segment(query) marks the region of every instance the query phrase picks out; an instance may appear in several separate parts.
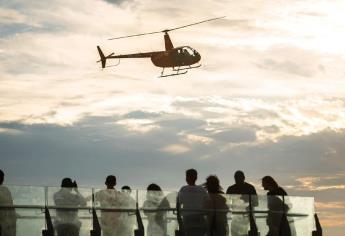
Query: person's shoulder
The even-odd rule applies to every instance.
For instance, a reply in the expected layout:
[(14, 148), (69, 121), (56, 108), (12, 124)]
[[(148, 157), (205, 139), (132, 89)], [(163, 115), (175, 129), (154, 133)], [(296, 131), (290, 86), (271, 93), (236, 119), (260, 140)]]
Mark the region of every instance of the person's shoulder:
[(10, 190), (8, 189), (9, 188), (3, 185), (0, 185), (0, 191), (3, 193), (8, 193), (6, 192), (10, 193)]
[(226, 193), (229, 194), (233, 194), (235, 190), (235, 188), (238, 186), (235, 184), (232, 185), (227, 188), (227, 189)]
[(182, 186), (179, 191), (179, 192), (183, 192), (187, 190), (189, 186), (190, 185), (184, 185), (186, 186)]
[(250, 190), (251, 193), (255, 193), (256, 195), (256, 189), (255, 188), (252, 184), (245, 182), (246, 187)]
[(267, 195), (271, 195), (282, 196), (286, 196), (288, 195), (286, 191), (281, 187), (279, 187), (275, 189), (268, 192)]
[(204, 187), (200, 185), (195, 185), (197, 186), (193, 186), (198, 190), (203, 192), (207, 192), (206, 191), (205, 187)]
[(53, 197), (59, 197), (63, 195), (63, 189), (61, 189), (59, 190), (53, 194)]
[(1, 185), (0, 188), (0, 195), (6, 196), (8, 198), (12, 198), (12, 196), (11, 192), (8, 187)]
[(283, 195), (284, 196), (288, 195), (286, 191), (281, 187), (278, 187), (278, 191), (279, 195)]
[(207, 194), (207, 193), (206, 189), (202, 186), (197, 185), (193, 186), (188, 185), (184, 186), (180, 189), (179, 194)]

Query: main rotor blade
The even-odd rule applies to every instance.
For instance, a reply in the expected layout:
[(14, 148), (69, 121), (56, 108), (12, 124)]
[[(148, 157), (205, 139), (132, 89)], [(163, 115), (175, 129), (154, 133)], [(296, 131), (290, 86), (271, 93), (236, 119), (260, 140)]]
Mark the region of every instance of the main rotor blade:
[(187, 27), (199, 24), (206, 22), (215, 20), (224, 18), (227, 16), (221, 16), (223, 17), (219, 17), (206, 20), (198, 22), (191, 24), (186, 25), (174, 28), (165, 30), (166, 31), (171, 31)]
[(112, 40), (126, 38), (140, 36), (153, 34), (160, 33), (167, 33), (167, 32), (183, 28), (199, 24), (206, 22), (215, 20), (224, 18), (227, 16), (221, 16), (223, 17), (219, 17), (206, 20), (198, 22), (191, 24), (186, 25), (174, 28), (162, 30), (163, 31), (158, 31), (146, 33), (137, 34), (133, 35), (124, 36), (111, 38), (107, 40)]
[(132, 35), (126, 36), (116, 37), (108, 39), (108, 40), (112, 40), (124, 38), (134, 37), (138, 36), (147, 35), (151, 34), (162, 33), (162, 31), (157, 31), (155, 32), (145, 33)]

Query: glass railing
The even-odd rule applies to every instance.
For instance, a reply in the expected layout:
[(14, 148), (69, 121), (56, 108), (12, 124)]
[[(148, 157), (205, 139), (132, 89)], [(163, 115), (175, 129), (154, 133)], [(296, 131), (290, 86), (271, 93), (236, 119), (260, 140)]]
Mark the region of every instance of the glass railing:
[(30, 186), (0, 186), (0, 218), (1, 236), (8, 235), (26, 236), (51, 235), (67, 235), (67, 234), (84, 236), (89, 235), (117, 235), (121, 236), (138, 235), (158, 236), (177, 235), (205, 235), (212, 232), (216, 235), (268, 235), (266, 234), (278, 235), (282, 232), (288, 233), (283, 235), (311, 235), (315, 229), (314, 214), (314, 201), (313, 197), (236, 195), (216, 194), (185, 194), (179, 196), (176, 191), (157, 191), (135, 190), (123, 192), (111, 190), (83, 188), (38, 187)]

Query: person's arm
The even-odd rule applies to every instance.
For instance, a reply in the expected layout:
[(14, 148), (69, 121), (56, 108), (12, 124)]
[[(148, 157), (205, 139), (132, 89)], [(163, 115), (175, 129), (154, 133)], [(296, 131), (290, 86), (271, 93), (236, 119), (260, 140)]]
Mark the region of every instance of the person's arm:
[(77, 188), (74, 188), (75, 191), (78, 197), (78, 201), (77, 205), (84, 206), (88, 205), (87, 204), (87, 201), (86, 200), (80, 193)]
[(252, 186), (251, 193), (252, 197), (251, 195), (252, 200), (251, 198), (252, 203), (252, 207), (257, 207), (259, 205), (258, 200), (258, 198), (256, 190), (254, 186)]

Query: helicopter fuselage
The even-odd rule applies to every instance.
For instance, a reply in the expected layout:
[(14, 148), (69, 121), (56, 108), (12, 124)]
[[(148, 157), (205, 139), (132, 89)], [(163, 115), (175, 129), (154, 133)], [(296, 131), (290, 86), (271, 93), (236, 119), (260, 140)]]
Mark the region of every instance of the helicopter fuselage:
[(195, 64), (199, 62), (201, 58), (200, 54), (195, 50), (192, 48), (188, 46), (185, 46), (181, 47), (177, 47), (170, 50), (160, 52), (155, 54), (151, 56), (151, 60), (152, 62), (155, 66), (164, 68), (169, 67), (176, 67), (189, 66)]

